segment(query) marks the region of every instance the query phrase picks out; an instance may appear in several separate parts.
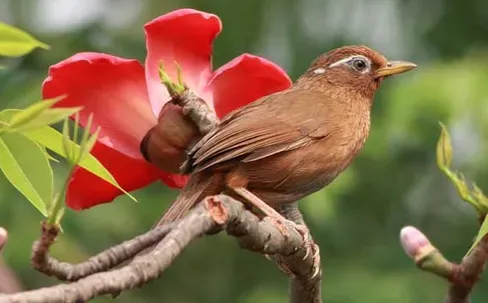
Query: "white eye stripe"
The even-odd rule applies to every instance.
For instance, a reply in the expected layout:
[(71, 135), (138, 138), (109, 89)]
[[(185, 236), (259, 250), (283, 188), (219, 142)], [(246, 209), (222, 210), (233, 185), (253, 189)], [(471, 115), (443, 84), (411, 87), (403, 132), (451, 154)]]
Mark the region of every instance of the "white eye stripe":
[(312, 71), (316, 74), (322, 74), (326, 72), (326, 69), (322, 68), (318, 68)]
[(367, 65), (371, 65), (371, 61), (368, 58), (361, 55), (353, 55), (348, 57), (337, 61), (333, 63), (328, 66), (329, 68), (338, 66), (348, 62), (356, 58), (360, 58), (364, 60), (369, 64)]

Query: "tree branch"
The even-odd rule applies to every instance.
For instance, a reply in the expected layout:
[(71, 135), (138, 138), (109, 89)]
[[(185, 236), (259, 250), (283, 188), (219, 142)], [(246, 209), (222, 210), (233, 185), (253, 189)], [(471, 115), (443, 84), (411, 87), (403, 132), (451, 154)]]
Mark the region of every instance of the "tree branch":
[(132, 258), (138, 253), (144, 249), (157, 243), (167, 235), (175, 224), (169, 224), (153, 230), (117, 245), (110, 248), (96, 255), (81, 263), (75, 264), (60, 261), (50, 256), (49, 255), (49, 248), (54, 242), (59, 232), (58, 226), (51, 226), (43, 221), (40, 239), (33, 244), (31, 260), (32, 266), (39, 271), (49, 276), (53, 276), (64, 281), (75, 281), (96, 273), (108, 270)]
[[(252, 250), (256, 250), (256, 239), (260, 238), (262, 241), (257, 251), (269, 255), (273, 255), (276, 262), (282, 267), (286, 268), (287, 272), (291, 279), (291, 285), (290, 302), (295, 303), (303, 302), (312, 303), (317, 303), (322, 302), (321, 295), (321, 273), (315, 273), (316, 260), (314, 255), (307, 246), (307, 242), (304, 243), (302, 235), (293, 228), (293, 234), (290, 234), (289, 238), (285, 237), (284, 241), (288, 241), (288, 244), (284, 243), (273, 246), (271, 241), (274, 239), (281, 240), (282, 236), (277, 234), (268, 234), (270, 235), (261, 234), (261, 237), (266, 236), (264, 239), (259, 237), (259, 234), (248, 233), (246, 237), (240, 236), (238, 228), (240, 226), (236, 225), (232, 228), (227, 228), (227, 232), (231, 235), (238, 237), (240, 247)], [(285, 213), (294, 219), (302, 218), (301, 214), (298, 209), (297, 204), (290, 204), (286, 209)], [(298, 220), (294, 223), (303, 224), (303, 220)], [(265, 230), (271, 230), (269, 227)]]
[(483, 273), (488, 257), (488, 235), (485, 235), (469, 254), (463, 258), (462, 262), (458, 264), (448, 261), (438, 249), (432, 245), (428, 238), (420, 231), (413, 227), (408, 226), (402, 229), (400, 236), (402, 245), (405, 251), (415, 262), (416, 266), (422, 270), (432, 273), (449, 281), (450, 283), (447, 296), (444, 303), (469, 303), (469, 297), (471, 292)]
[[(75, 282), (8, 295), (0, 295), (0, 303), (9, 303), (74, 302), (84, 302), (98, 296), (106, 294), (117, 294), (122, 291), (139, 287), (156, 278), (170, 265), (193, 240), (206, 234), (225, 229), (229, 235), (237, 237), (241, 246), (247, 249), (269, 255), (279, 254), (285, 256), (283, 260), (291, 262), (286, 264), (290, 268), (299, 268), (295, 274), (298, 276), (308, 268), (308, 280), (313, 274), (311, 269), (313, 260), (311, 255), (306, 256), (307, 248), (301, 234), (288, 222), (284, 222), (283, 226), (277, 227), (275, 221), (267, 219), (260, 220), (253, 214), (245, 209), (241, 203), (227, 196), (219, 195), (220, 196), (207, 197), (184, 218), (175, 224), (171, 230), (156, 247), (152, 252), (135, 258), (133, 262), (121, 268), (94, 274), (86, 277)], [(307, 302), (320, 302), (320, 298), (316, 300)]]
[[(321, 270), (313, 279), (310, 279), (310, 272), (307, 267), (303, 267), (299, 257), (294, 259), (289, 257), (285, 259), (279, 257), (275, 260), (280, 264), (284, 263), (289, 265), (289, 270), (295, 274), (291, 277), (290, 284), (290, 303), (302, 303), (309, 302), (318, 303), (322, 302), (321, 295), (321, 280), (322, 274)], [(292, 221), (298, 224), (306, 226), (306, 224), (296, 202), (295, 203), (287, 204), (279, 206), (277, 210), (281, 214), (287, 219)], [(316, 261), (315, 266), (319, 266), (321, 269), (321, 263)], [(317, 247), (317, 254), (318, 252), (318, 245)]]
[(451, 285), (450, 285), (445, 303), (469, 303), (469, 296), (475, 284), (479, 281), (481, 276), (484, 271), (486, 263), (488, 259), (488, 235), (485, 235), (483, 238), (463, 260), (459, 266), (454, 266), (453, 272), (450, 278)]

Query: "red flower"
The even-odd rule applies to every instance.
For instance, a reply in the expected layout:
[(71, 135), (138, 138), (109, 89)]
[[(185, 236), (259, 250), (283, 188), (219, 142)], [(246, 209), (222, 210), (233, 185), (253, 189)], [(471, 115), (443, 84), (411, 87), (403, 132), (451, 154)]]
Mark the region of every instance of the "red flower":
[[(60, 102), (58, 106), (68, 107), (81, 105), (85, 108), (80, 112), (80, 124), (84, 126), (90, 113), (94, 114), (93, 129), (101, 128), (100, 135), (92, 153), (106, 167), (125, 190), (130, 191), (143, 187), (158, 179), (171, 187), (183, 187), (187, 177), (164, 172), (144, 160), (139, 150), (140, 142), (148, 130), (156, 124), (158, 115), (163, 105), (170, 100), (167, 90), (160, 82), (157, 70), (159, 60), (164, 61), (166, 70), (176, 82), (176, 71), (173, 65), (174, 60), (181, 66), (184, 82), (193, 91), (213, 106), (218, 116), (222, 117), (232, 110), (249, 103), (263, 96), (288, 88), (292, 84), (286, 73), (279, 67), (266, 59), (248, 54), (243, 54), (212, 73), (211, 58), (213, 41), (220, 32), (222, 27), (220, 19), (215, 15), (190, 9), (181, 9), (156, 18), (145, 25), (147, 56), (144, 68), (138, 61), (100, 53), (79, 53), (50, 67), (48, 76), (43, 84), (42, 90), (44, 99), (67, 94), (67, 98)], [(67, 206), (77, 210), (87, 208), (111, 201), (121, 193), (118, 189), (78, 166), (69, 184), (67, 195)]]

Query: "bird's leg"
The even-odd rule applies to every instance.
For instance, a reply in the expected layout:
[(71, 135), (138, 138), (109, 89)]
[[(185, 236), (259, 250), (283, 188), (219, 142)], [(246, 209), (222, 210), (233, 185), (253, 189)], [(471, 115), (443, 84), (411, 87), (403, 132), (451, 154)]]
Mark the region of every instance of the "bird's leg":
[[(312, 253), (313, 265), (313, 273), (312, 278), (315, 278), (319, 273), (321, 269), (321, 264), (319, 247), (313, 240), (310, 232), (298, 207), (298, 202), (293, 202), (295, 203), (286, 204), (278, 206), (277, 210), (281, 215), (287, 219), (292, 221), (297, 224), (300, 228), (298, 229), (303, 235), (307, 251), (303, 259), (307, 258)], [(282, 272), (289, 275), (292, 272), (278, 259), (276, 259), (277, 264)]]
[(236, 193), (254, 206), (261, 210), (265, 215), (276, 219), (282, 220), (286, 220), (284, 217), (273, 208), (267, 204), (244, 187), (231, 187), (232, 190)]
[[(273, 208), (251, 192), (246, 188), (248, 180), (244, 170), (240, 167), (237, 167), (226, 175), (226, 186), (236, 194), (245, 199), (249, 203), (263, 212), (267, 216), (271, 219), (275, 221), (277, 227), (284, 236), (287, 236), (286, 230), (284, 226), (284, 222), (288, 220), (285, 218)], [(292, 221), (288, 221), (293, 224), (293, 227), (297, 230), (303, 235), (303, 228), (298, 225)]]
[[(258, 197), (244, 187), (230, 187), (230, 189), (243, 198), (248, 202), (263, 212), (268, 217), (276, 222), (276, 225), (285, 236), (286, 234), (285, 230), (283, 226), (283, 222), (287, 220), (273, 208), (267, 204)], [(291, 221), (297, 230), (300, 230), (300, 227), (293, 222)]]
[(258, 197), (248, 190), (246, 189), (248, 181), (245, 171), (240, 167), (238, 167), (226, 174), (226, 186), (232, 191), (239, 196), (243, 198), (248, 202), (263, 212), (264, 214), (277, 223), (276, 225), (285, 236), (286, 234), (283, 223), (286, 219), (273, 208), (263, 201)]

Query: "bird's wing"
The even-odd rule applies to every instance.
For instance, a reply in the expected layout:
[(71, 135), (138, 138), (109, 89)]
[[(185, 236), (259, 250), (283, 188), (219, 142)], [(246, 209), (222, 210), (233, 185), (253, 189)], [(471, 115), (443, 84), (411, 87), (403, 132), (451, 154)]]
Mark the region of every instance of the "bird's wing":
[(323, 100), (326, 96), (321, 93), (305, 90), (291, 90), (283, 93), (279, 93), (265, 97), (233, 112), (223, 119), (219, 126), (207, 135), (190, 151), (189, 156), (194, 171), (200, 171), (215, 165), (231, 160), (239, 159), (244, 162), (249, 162), (259, 160), (275, 154), (294, 149), (310, 144), (316, 139), (328, 135), (323, 123), (324, 119), (317, 119), (317, 115), (324, 115), (326, 111)]

